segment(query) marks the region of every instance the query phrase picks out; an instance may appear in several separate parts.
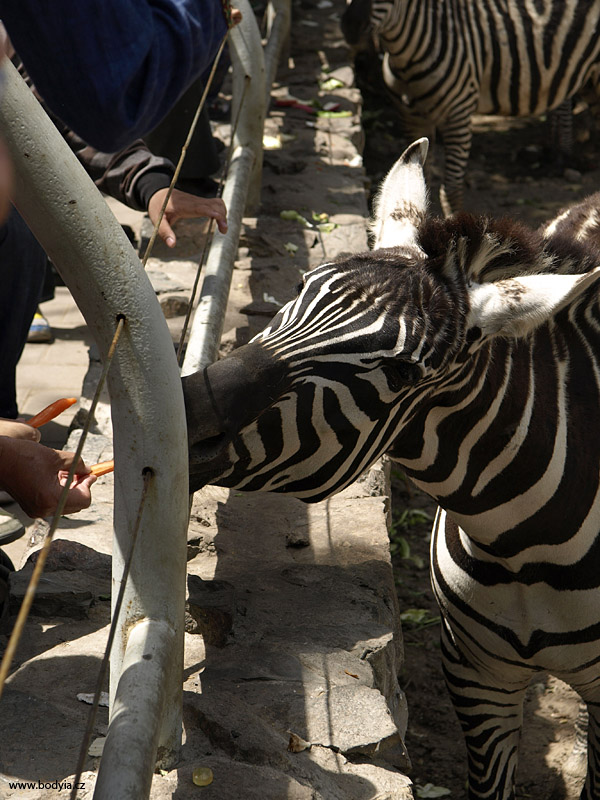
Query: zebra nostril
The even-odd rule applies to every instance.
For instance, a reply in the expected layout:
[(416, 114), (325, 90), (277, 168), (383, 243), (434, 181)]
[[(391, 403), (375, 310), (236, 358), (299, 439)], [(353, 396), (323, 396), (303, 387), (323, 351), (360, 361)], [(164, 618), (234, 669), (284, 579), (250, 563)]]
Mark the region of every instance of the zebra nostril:
[(222, 433), (203, 439), (190, 447), (191, 460), (197, 465), (213, 461), (224, 449), (229, 439), (226, 435)]

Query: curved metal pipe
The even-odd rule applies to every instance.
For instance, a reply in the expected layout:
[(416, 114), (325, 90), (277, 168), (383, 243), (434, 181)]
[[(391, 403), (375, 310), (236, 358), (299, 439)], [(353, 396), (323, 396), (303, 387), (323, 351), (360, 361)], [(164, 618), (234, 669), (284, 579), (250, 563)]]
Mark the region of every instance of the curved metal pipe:
[[(111, 658), (111, 696), (116, 694), (129, 628), (141, 618), (161, 619), (175, 631), (165, 692), (167, 700), (158, 741), (168, 763), (176, 759), (181, 740), (182, 671), (188, 489), (187, 439), (182, 391), (171, 338), (153, 289), (129, 241), (100, 194), (11, 63), (5, 59), (2, 69), (5, 79), (5, 94), (0, 106), (0, 132), (9, 147), (16, 173), (14, 203), (64, 278), (96, 339), (104, 357), (112, 340), (117, 317), (123, 316), (126, 322), (108, 378), (112, 410), (116, 462), (113, 565), (113, 587), (119, 584), (143, 487), (142, 473), (149, 468), (153, 474), (119, 623), (121, 635), (117, 635)], [(154, 762), (136, 765), (140, 773), (154, 770)], [(101, 770), (111, 766), (102, 762)]]
[(112, 800), (130, 800), (134, 786), (136, 799), (149, 797), (152, 780), (152, 771), (139, 772), (140, 764), (154, 764), (158, 743), (158, 733), (166, 698), (164, 677), (168, 669), (171, 650), (176, 643), (176, 632), (163, 621), (145, 620), (136, 624), (129, 633), (122, 668), (122, 673), (111, 709), (109, 728), (103, 751), (101, 765), (106, 763), (109, 767), (100, 769), (96, 783), (94, 797), (105, 798)]

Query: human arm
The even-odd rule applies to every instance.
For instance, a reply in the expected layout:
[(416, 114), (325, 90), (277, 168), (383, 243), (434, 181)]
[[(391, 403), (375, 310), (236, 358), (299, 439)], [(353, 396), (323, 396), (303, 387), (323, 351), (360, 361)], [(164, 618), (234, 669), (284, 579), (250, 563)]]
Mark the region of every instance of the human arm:
[(86, 0), (85, 4), (77, 0), (23, 0), (19, 3), (0, 0), (0, 16), (16, 49), (39, 92), (52, 110), (87, 142), (106, 152), (116, 151), (154, 128), (166, 114), (186, 87), (210, 65), (227, 30), (227, 23), (220, 0)]
[[(100, 190), (134, 209), (147, 211), (152, 224), (156, 224), (175, 171), (173, 164), (167, 159), (154, 155), (142, 140), (137, 140), (125, 149), (115, 154), (102, 153), (86, 145), (73, 132), (62, 132), (81, 162)], [(176, 239), (172, 226), (177, 220), (208, 217), (215, 219), (219, 230), (223, 234), (227, 232), (227, 215), (225, 203), (219, 198), (204, 198), (173, 188), (159, 230), (159, 235), (169, 247), (175, 247)]]
[[(103, 153), (88, 145), (58, 119), (51, 115), (54, 122), (98, 188), (105, 193), (134, 209), (147, 211), (152, 223), (156, 223), (176, 168), (170, 160), (153, 154), (143, 140), (138, 139), (117, 153)], [(226, 206), (221, 198), (203, 198), (174, 188), (167, 205), (158, 233), (169, 247), (175, 247), (176, 237), (171, 227), (177, 220), (206, 217), (215, 219), (220, 233), (227, 233)]]
[[(0, 435), (0, 487), (9, 493), (29, 516), (34, 518), (49, 516), (55, 512), (75, 454), (64, 451), (58, 451), (29, 440)], [(96, 479), (80, 459), (75, 478), (68, 493), (63, 513), (73, 513), (88, 507), (91, 502), (90, 488)]]

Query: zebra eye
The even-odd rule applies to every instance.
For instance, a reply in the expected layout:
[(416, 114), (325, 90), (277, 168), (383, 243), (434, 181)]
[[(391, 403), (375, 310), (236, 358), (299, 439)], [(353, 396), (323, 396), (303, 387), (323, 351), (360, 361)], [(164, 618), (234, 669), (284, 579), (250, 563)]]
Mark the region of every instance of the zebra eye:
[(397, 392), (403, 388), (414, 384), (420, 379), (422, 374), (420, 368), (417, 364), (395, 360), (391, 360), (383, 363), (383, 369), (390, 391)]

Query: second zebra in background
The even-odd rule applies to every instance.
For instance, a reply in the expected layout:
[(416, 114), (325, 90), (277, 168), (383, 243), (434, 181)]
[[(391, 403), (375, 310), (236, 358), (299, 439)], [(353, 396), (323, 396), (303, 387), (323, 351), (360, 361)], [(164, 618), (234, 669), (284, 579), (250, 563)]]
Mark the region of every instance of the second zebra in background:
[(471, 146), (471, 118), (474, 113), (514, 116), (534, 116), (559, 108), (564, 129), (564, 115), (570, 115), (570, 98), (587, 84), (597, 96), (600, 71), (600, 0), (452, 0), (351, 0), (342, 18), (342, 28), (349, 44), (357, 44), (364, 35), (372, 35), (383, 54), (383, 78), (410, 138), (429, 134), (435, 129), (441, 136), (445, 155), (444, 180), (440, 193), (442, 209), (446, 215), (462, 209), (464, 179)]

